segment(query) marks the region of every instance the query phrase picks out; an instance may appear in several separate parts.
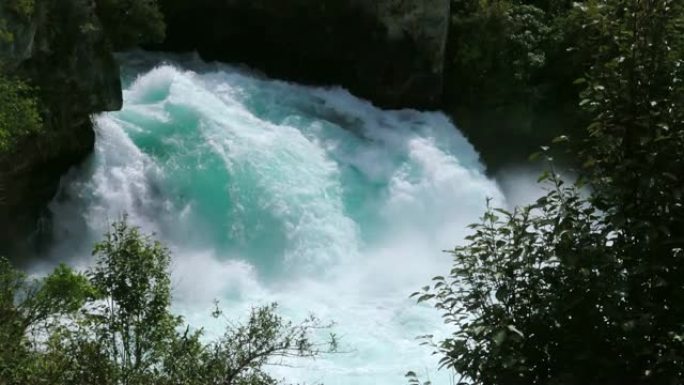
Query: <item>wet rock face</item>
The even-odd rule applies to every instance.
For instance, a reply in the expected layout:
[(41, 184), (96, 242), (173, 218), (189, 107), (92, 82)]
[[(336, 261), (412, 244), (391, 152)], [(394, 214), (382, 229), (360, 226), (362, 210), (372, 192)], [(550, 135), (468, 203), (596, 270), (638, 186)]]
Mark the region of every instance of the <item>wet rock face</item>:
[(0, 15), (5, 21), (5, 28), (14, 38), (6, 44), (0, 44), (0, 59), (11, 74), (20, 76), (38, 88), (44, 120), (45, 134), (27, 139), (16, 148), (14, 152), (0, 157), (0, 186), (2, 193), (0, 206), (0, 254), (20, 255), (31, 254), (26, 239), (35, 233), (46, 206), (57, 190), (61, 176), (72, 166), (79, 163), (93, 150), (94, 138), (90, 115), (97, 112), (120, 109), (122, 102), (119, 70), (103, 31), (94, 13), (92, 1), (86, 0), (36, 2), (36, 7), (30, 16), (20, 17), (9, 12)]
[(425, 108), (436, 107), (441, 100), (442, 80), (442, 67), (449, 15), (449, 0), (443, 0), (226, 0), (222, 1), (208, 0), (162, 0), (162, 6), (167, 22), (167, 38), (165, 43), (151, 48), (172, 51), (197, 51), (204, 59), (244, 64), (263, 71), (269, 75), (304, 83), (317, 84), (342, 85), (356, 94), (385, 107), (404, 107)]

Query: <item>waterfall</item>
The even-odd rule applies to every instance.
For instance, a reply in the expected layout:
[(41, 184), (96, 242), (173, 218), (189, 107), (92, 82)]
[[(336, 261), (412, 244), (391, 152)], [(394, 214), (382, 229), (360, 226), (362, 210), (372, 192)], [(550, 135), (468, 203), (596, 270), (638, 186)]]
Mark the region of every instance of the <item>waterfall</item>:
[[(87, 162), (67, 175), (50, 208), (54, 218), (52, 257), (88, 264), (90, 246), (106, 231), (108, 223), (126, 213), (132, 223), (151, 233), (171, 247), (174, 307), (191, 325), (205, 327), (209, 334), (221, 332), (221, 325), (209, 316), (213, 299), (219, 299), (227, 315), (240, 318), (250, 306), (277, 301), (283, 314), (296, 320), (312, 312), (322, 319), (336, 322), (334, 330), (341, 338), (341, 353), (310, 361), (297, 361), (293, 367), (273, 367), (273, 373), (296, 382), (354, 385), (402, 384), (404, 372), (437, 368), (434, 356), (414, 338), (419, 335), (447, 333), (436, 311), (407, 299), (409, 294), (449, 269), (452, 258), (441, 250), (453, 248), (467, 232), (466, 226), (482, 215), (487, 197), (504, 202), (496, 183), (487, 178), (474, 148), (442, 113), (410, 110), (381, 110), (339, 88), (313, 88), (270, 79), (240, 68), (203, 62), (194, 57), (134, 53), (123, 56), (124, 109), (96, 116), (96, 150)], [(433, 383), (448, 383), (448, 373), (432, 373)]]

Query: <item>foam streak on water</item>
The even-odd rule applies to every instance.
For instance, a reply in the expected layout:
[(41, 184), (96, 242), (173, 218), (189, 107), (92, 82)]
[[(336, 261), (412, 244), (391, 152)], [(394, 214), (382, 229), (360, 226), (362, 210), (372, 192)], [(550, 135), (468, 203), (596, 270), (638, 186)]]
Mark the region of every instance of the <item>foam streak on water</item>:
[[(407, 295), (450, 267), (450, 257), (442, 252), (462, 239), (465, 227), (481, 214), (487, 197), (502, 199), (496, 185), (485, 177), (476, 152), (443, 114), (408, 111), (382, 111), (340, 89), (311, 88), (266, 79), (226, 66), (176, 59), (175, 64), (149, 65), (161, 58), (138, 54), (125, 57), (124, 110), (96, 116), (96, 151), (86, 165), (69, 173), (51, 207), (56, 219), (54, 255), (87, 255), (90, 245), (106, 228), (108, 222), (127, 212), (131, 222), (153, 232), (173, 249), (174, 306), (195, 326), (205, 325), (211, 333), (220, 329), (208, 316), (214, 298), (220, 299), (228, 314), (241, 315), (251, 305), (278, 301), (284, 313), (297, 319), (313, 312), (325, 320), (335, 320), (345, 353), (301, 364), (294, 368), (273, 368), (274, 373), (294, 382), (358, 385), (402, 384), (405, 371), (434, 368), (435, 362), (414, 338), (419, 334), (444, 332), (437, 314), (428, 307), (414, 305)], [(433, 383), (448, 383), (448, 373), (432, 374)]]

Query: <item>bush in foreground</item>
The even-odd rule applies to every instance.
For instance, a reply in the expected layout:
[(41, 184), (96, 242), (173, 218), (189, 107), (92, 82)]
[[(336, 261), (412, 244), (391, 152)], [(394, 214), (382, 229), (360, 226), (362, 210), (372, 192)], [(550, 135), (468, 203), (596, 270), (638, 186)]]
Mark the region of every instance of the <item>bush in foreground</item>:
[[(4, 345), (0, 352), (0, 385), (55, 383), (68, 385), (203, 384), (248, 385), (275, 384), (280, 382), (268, 374), (266, 367), (285, 357), (313, 357), (335, 350), (335, 340), (318, 342), (312, 337), (316, 330), (328, 327), (312, 317), (296, 325), (277, 315), (275, 305), (254, 308), (245, 324), (234, 326), (229, 321), (224, 335), (212, 342), (203, 342), (201, 329), (195, 330), (184, 324), (183, 319), (170, 311), (171, 295), (168, 270), (170, 258), (169, 251), (158, 242), (129, 226), (124, 220), (114, 224), (104, 240), (93, 248), (96, 262), (93, 269), (83, 274), (62, 265), (42, 280), (31, 280), (15, 269), (5, 260), (0, 260), (0, 337)], [(220, 317), (221, 313), (217, 310), (213, 316)]]
[(571, 50), (588, 59), (586, 76), (575, 82), (584, 87), (580, 104), (592, 118), (586, 140), (576, 145), (566, 137), (559, 137), (557, 142), (568, 142), (582, 168), (576, 171), (582, 177), (576, 186), (566, 186), (553, 171), (541, 176), (550, 188), (547, 194), (532, 205), (512, 211), (489, 209), (464, 245), (453, 250), (454, 266), (445, 277), (435, 277), (433, 283), (414, 295), (421, 301), (428, 301), (441, 311), (446, 322), (454, 326), (454, 334), (432, 344), (443, 366), (454, 370), (469, 384), (617, 385), (628, 384), (674, 385), (684, 383), (684, 253), (684, 83), (684, 4), (674, 1), (591, 0), (576, 5), (571, 19), (583, 33)]

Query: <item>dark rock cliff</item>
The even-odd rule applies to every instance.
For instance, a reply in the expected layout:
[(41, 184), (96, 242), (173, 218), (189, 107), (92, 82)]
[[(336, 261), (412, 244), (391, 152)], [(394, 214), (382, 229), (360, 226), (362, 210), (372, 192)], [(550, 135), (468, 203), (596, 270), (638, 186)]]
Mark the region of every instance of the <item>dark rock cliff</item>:
[(449, 17), (449, 0), (194, 0), (163, 0), (161, 4), (167, 23), (167, 38), (165, 43), (151, 48), (170, 51), (197, 51), (204, 59), (245, 64), (263, 71), (272, 76), (304, 83), (342, 85), (354, 93), (385, 107), (437, 108), (441, 101), (443, 64)]
[(0, 46), (0, 59), (8, 72), (28, 80), (38, 91), (45, 128), (44, 134), (27, 138), (11, 152), (0, 157), (0, 187), (2, 191), (0, 202), (0, 253), (19, 254), (30, 253), (24, 240), (27, 235), (34, 233), (47, 204), (57, 190), (61, 176), (72, 166), (80, 162), (93, 150), (94, 138), (90, 115), (97, 112), (119, 109), (122, 103), (119, 70), (94, 11), (93, 2), (88, 0), (71, 0), (55, 2), (38, 2), (30, 17), (24, 17), (0, 10), (0, 18), (5, 21), (5, 29), (14, 35), (12, 41)]

